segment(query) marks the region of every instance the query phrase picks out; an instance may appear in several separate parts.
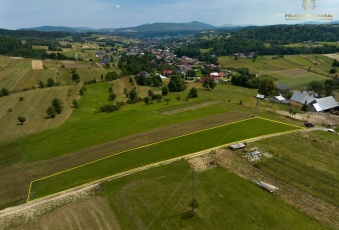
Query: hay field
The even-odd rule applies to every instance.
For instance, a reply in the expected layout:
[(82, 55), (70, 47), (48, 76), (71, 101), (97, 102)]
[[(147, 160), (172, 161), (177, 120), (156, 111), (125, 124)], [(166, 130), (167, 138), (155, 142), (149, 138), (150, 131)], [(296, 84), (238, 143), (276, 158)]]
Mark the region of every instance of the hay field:
[(51, 78), (58, 82), (57, 75), (58, 77), (58, 70), (56, 69), (31, 69), (24, 75), (16, 85), (14, 90), (18, 90), (17, 91), (38, 86), (38, 82), (42, 80), (45, 84), (46, 83), (48, 78)]
[(329, 57), (329, 58), (339, 60), (339, 54), (324, 54), (324, 56)]
[(324, 81), (330, 78), (325, 77), (321, 75), (315, 74), (311, 74), (309, 75), (296, 77), (282, 80), (275, 81), (276, 84), (283, 83), (300, 90), (306, 90), (306, 89), (308, 85), (311, 81)]
[[(72, 97), (67, 97), (68, 86), (63, 87), (57, 87), (42, 89), (27, 91), (8, 95), (10, 96), (0, 98), (0, 140), (3, 141), (12, 139), (38, 132), (51, 128), (59, 126), (69, 117), (73, 110), (71, 107), (72, 101)], [(51, 102), (56, 97), (64, 101), (64, 111), (54, 119), (46, 119), (46, 109), (50, 106)], [(24, 125), (19, 125), (18, 116), (23, 116), (27, 119)], [(19, 97), (23, 97), (23, 101), (19, 101)], [(74, 89), (73, 94), (73, 98), (76, 93)]]
[(43, 69), (43, 65), (42, 60), (32, 60), (32, 69)]
[(88, 197), (85, 199), (83, 199), (54, 210), (33, 221), (24, 224), (12, 229), (19, 230), (25, 230), (48, 229), (52, 230), (69, 229), (98, 229), (117, 230), (121, 229), (115, 215), (108, 204), (105, 198), (97, 197)]
[(96, 67), (95, 65), (85, 64), (81, 62), (77, 61), (62, 61), (62, 63), (65, 67), (65, 68), (69, 69), (73, 68), (80, 69), (97, 68)]
[(294, 78), (303, 76), (310, 75), (310, 72), (307, 71), (303, 69), (297, 68), (293, 68), (295, 69), (290, 69), (279, 71), (277, 71), (271, 72), (276, 75), (281, 76), (284, 78)]
[(11, 68), (7, 68), (0, 72), (0, 83), (1, 87), (7, 88), (10, 90), (14, 90), (19, 82), (22, 80), (29, 70), (30, 69), (19, 69)]

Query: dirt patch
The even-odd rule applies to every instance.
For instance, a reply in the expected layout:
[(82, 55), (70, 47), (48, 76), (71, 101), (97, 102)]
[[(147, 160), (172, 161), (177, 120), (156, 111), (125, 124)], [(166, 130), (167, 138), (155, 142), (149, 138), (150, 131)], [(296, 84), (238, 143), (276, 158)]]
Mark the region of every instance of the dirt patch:
[(0, 211), (0, 229), (6, 229), (21, 225), (34, 220), (51, 211), (68, 204), (77, 201), (82, 198), (94, 193), (93, 185), (92, 187), (88, 187), (74, 191), (70, 193), (55, 197), (45, 200), (46, 199), (32, 203), (27, 203), (23, 205), (15, 207), (10, 208)]
[(117, 230), (121, 229), (113, 212), (104, 198), (98, 197), (86, 197), (86, 198), (67, 205), (63, 207), (54, 210), (31, 222), (25, 224), (16, 228), (17, 230), (22, 229), (28, 230), (31, 229), (49, 229), (53, 230), (64, 229), (111, 229)]
[(271, 73), (274, 73), (278, 75), (282, 76), (286, 78), (294, 78), (304, 76), (310, 75), (310, 72), (307, 71), (303, 69), (295, 68), (296, 69), (291, 69), (279, 71), (275, 71)]
[[(311, 122), (317, 125), (317, 126), (321, 126), (323, 124), (327, 125), (329, 124), (333, 126), (338, 126), (339, 124), (339, 116), (334, 115), (326, 113), (321, 113), (309, 112), (307, 113), (300, 113), (293, 116), (293, 118), (298, 120)], [(286, 116), (290, 116), (289, 112), (285, 111), (275, 111), (279, 114)]]
[(208, 106), (220, 103), (220, 101), (210, 101), (212, 102), (201, 103), (201, 104), (185, 107), (186, 108), (177, 109), (170, 111), (162, 113), (162, 114), (167, 115), (172, 115), (177, 114), (183, 112), (194, 110)]
[(339, 54), (324, 54), (322, 55), (333, 59), (339, 60)]
[(217, 166), (216, 163), (216, 157), (215, 152), (214, 152), (209, 153), (209, 154), (193, 158), (189, 159), (188, 158), (188, 162), (197, 173), (202, 172), (213, 168)]
[(38, 69), (43, 69), (43, 65), (42, 60), (32, 60), (32, 69), (35, 69), (33, 70)]
[(281, 199), (290, 204), (294, 206), (294, 207), (320, 221), (329, 225), (335, 229), (339, 229), (339, 208), (327, 203), (321, 199), (315, 197), (303, 191), (296, 188), (291, 185), (279, 180), (259, 169), (254, 167), (244, 159), (236, 154), (232, 151), (227, 149), (218, 149), (216, 155), (216, 160), (217, 164), (225, 167), (232, 171), (238, 175), (248, 180), (255, 179), (264, 181), (275, 186), (279, 188), (278, 195)]

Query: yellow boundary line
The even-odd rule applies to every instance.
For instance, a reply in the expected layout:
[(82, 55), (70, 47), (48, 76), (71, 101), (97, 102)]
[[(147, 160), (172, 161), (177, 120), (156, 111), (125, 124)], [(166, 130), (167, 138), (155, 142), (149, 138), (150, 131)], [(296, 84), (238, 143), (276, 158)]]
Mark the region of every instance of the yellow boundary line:
[(35, 182), (67, 172), (90, 164), (116, 156), (131, 151), (147, 147), (168, 141), (180, 138), (186, 136), (214, 129), (221, 127), (227, 126), (246, 121), (251, 120), (256, 118), (266, 120), (273, 122), (295, 127), (299, 129), (306, 129), (303, 127), (299, 126), (277, 121), (261, 117), (253, 117), (255, 118), (250, 118), (222, 125), (217, 126), (210, 128), (197, 131), (182, 135), (172, 138), (149, 144), (135, 148), (127, 150), (114, 154), (110, 155), (106, 157), (77, 166), (48, 176), (31, 181), (27, 198), (27, 202), (38, 200), (47, 197), (52, 196), (71, 190), (87, 185), (97, 183), (98, 181), (102, 181), (107, 180), (107, 178), (113, 177), (130, 172), (130, 173), (136, 170), (140, 170), (142, 168), (150, 168), (154, 165), (161, 165), (168, 161), (173, 162), (179, 159), (188, 158), (199, 153), (213, 150), (240, 142), (244, 142), (263, 137), (268, 137), (273, 136), (277, 134), (284, 134), (289, 133), (297, 131), (296, 130), (281, 132), (265, 135), (255, 137), (226, 144), (218, 146), (205, 150), (201, 151), (197, 153), (190, 154), (162, 161), (139, 167), (119, 173), (102, 178), (77, 186), (55, 193), (31, 200), (29, 199), (30, 197), (32, 185)]

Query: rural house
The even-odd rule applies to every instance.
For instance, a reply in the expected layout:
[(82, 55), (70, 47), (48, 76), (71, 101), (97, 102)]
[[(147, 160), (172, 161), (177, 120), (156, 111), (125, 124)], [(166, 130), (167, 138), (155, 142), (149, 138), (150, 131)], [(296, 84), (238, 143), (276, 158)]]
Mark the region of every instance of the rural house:
[(303, 91), (304, 92), (299, 91), (295, 91), (292, 96), (290, 100), (290, 105), (294, 107), (298, 107), (301, 108), (304, 103), (308, 104), (316, 99), (316, 98), (313, 97), (313, 95), (310, 95), (309, 92)]

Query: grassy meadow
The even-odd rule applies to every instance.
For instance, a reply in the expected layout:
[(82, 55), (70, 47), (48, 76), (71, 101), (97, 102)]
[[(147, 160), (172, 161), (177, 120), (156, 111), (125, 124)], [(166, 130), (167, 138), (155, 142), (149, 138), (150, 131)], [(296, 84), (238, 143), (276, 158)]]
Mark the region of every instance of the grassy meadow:
[[(31, 196), (30, 199), (34, 199), (55, 193), (75, 186), (99, 179), (146, 165), (190, 154), (230, 143), (270, 134), (295, 130), (297, 127), (274, 122), (258, 118), (251, 119), (198, 132), (153, 144), (143, 147), (120, 153), (112, 156), (62, 173), (35, 181), (32, 184)], [(264, 130), (262, 127), (266, 127)]]
[(339, 141), (338, 136), (332, 133), (321, 131), (313, 131), (313, 132), (298, 134), (292, 134), (284, 136), (271, 138), (253, 143), (250, 143), (250, 147), (256, 147), (263, 152), (267, 152), (274, 155), (274, 157), (255, 164), (259, 168), (275, 177), (303, 190), (306, 192), (323, 199), (332, 204), (339, 206), (339, 171), (338, 167), (339, 163), (338, 155)]
[(188, 212), (191, 208), (187, 205), (191, 202), (191, 168), (185, 161), (181, 161), (157, 168), (152, 169), (104, 183), (100, 194), (108, 200), (110, 205), (113, 210), (122, 229), (248, 229), (327, 229), (327, 227), (287, 205), (275, 196), (266, 192), (252, 183), (241, 178), (224, 168), (219, 167), (196, 174), (194, 186), (195, 199), (199, 202), (199, 207), (195, 209), (196, 214), (193, 218)]

